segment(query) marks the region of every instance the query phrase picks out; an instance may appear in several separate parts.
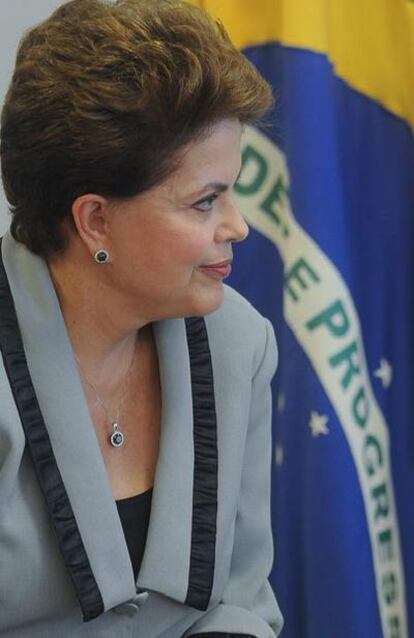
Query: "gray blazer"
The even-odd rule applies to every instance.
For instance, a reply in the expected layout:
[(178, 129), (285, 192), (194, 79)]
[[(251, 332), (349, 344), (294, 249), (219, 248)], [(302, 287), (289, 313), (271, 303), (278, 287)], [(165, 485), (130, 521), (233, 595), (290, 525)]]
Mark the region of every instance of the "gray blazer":
[(226, 285), (223, 305), (208, 317), (164, 320), (153, 323), (162, 385), (161, 436), (146, 549), (136, 583), (126, 543), (55, 291), (45, 262), (6, 235), (2, 240), (0, 271), (0, 441), (0, 638), (187, 638), (191, 636), (246, 636), (273, 638), (279, 634), (283, 619), (268, 581), (273, 555), (270, 512), (271, 414), (270, 382), (277, 364), (276, 342), (270, 322), (262, 317), (243, 297)]

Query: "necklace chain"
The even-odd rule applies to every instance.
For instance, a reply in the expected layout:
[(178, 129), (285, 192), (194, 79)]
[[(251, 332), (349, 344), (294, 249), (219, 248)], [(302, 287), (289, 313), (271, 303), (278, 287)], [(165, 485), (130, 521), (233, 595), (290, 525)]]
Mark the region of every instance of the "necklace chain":
[(75, 358), (82, 377), (87, 384), (91, 387), (95, 395), (95, 405), (100, 406), (104, 413), (108, 422), (112, 425), (113, 432), (110, 437), (110, 443), (115, 447), (120, 447), (123, 445), (125, 438), (124, 434), (119, 429), (119, 425), (118, 420), (127, 395), (136, 357), (138, 338), (136, 338), (135, 345), (131, 361), (127, 371), (123, 383), (123, 389), (117, 408), (116, 417), (114, 420), (110, 415), (104, 401), (100, 396), (95, 385), (89, 378), (84, 371), (77, 355), (74, 353)]

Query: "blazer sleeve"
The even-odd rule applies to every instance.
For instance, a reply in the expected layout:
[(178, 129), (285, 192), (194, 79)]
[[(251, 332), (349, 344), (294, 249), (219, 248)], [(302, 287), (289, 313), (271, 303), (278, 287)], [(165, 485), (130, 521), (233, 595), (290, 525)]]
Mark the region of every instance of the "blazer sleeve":
[(253, 378), (249, 419), (238, 507), (235, 526), (234, 544), (231, 562), (230, 576), (221, 601), (217, 606), (208, 611), (184, 634), (183, 638), (274, 638), (279, 635), (283, 624), (283, 620), (268, 579), (273, 561), (273, 543), (270, 512), (271, 461), (272, 455), (271, 422), (271, 380), (276, 370), (278, 357), (276, 342), (272, 325), (268, 320), (264, 318), (265, 346), (261, 361)]

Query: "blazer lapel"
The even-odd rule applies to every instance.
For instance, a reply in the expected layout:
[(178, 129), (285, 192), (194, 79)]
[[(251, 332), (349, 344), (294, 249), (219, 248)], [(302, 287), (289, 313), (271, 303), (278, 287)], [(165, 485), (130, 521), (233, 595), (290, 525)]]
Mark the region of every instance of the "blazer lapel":
[(218, 468), (217, 435), (212, 366), (205, 322), (201, 317), (157, 322), (154, 330), (158, 352), (162, 392), (162, 430), (148, 538), (138, 582), (140, 587), (156, 590), (193, 607), (204, 610), (209, 606), (213, 582), (215, 554), (217, 507), (217, 482)]
[[(7, 234), (3, 240), (4, 270), (0, 288), (3, 344), (2, 348), (11, 384), (23, 389), (15, 395), (38, 477), (57, 535), (61, 551), (70, 573), (86, 621), (136, 596), (136, 588), (125, 540), (100, 449), (90, 417), (64, 321), (45, 262), (25, 249)], [(214, 572), (217, 502), (217, 436), (212, 369), (206, 329), (203, 318), (165, 320), (153, 323), (161, 377), (162, 399), (162, 415), (160, 449), (156, 472), (148, 539), (137, 584), (139, 588), (152, 590), (199, 609), (206, 609), (210, 600)], [(12, 352), (3, 351), (12, 342)]]
[[(135, 596), (135, 585), (127, 548), (103, 459), (91, 420), (59, 304), (45, 263), (6, 234), (2, 243), (3, 258), (21, 333), (21, 345), (15, 331), (14, 348), (18, 350), (19, 368), (30, 400), (31, 412), (27, 412), (21, 401), (19, 409), (30, 451), (39, 481), (57, 536), (61, 552), (73, 581), (85, 621)], [(3, 284), (2, 295), (2, 317), (4, 313), (5, 293)]]

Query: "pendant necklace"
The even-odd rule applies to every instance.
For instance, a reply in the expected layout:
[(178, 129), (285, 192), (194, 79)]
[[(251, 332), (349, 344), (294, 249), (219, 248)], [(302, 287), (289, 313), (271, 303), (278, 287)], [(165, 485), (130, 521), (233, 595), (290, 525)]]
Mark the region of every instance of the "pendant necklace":
[(96, 397), (95, 404), (100, 406), (105, 414), (107, 421), (111, 424), (112, 432), (109, 438), (109, 442), (113, 447), (118, 448), (123, 446), (126, 438), (120, 426), (119, 420), (119, 416), (125, 400), (129, 386), (135, 359), (138, 339), (137, 337), (131, 362), (125, 376), (123, 384), (123, 390), (117, 409), (116, 416), (115, 418), (111, 418), (104, 401), (99, 395), (95, 385), (90, 380), (84, 372), (78, 358), (75, 353), (75, 358), (82, 376), (85, 381), (92, 389)]

